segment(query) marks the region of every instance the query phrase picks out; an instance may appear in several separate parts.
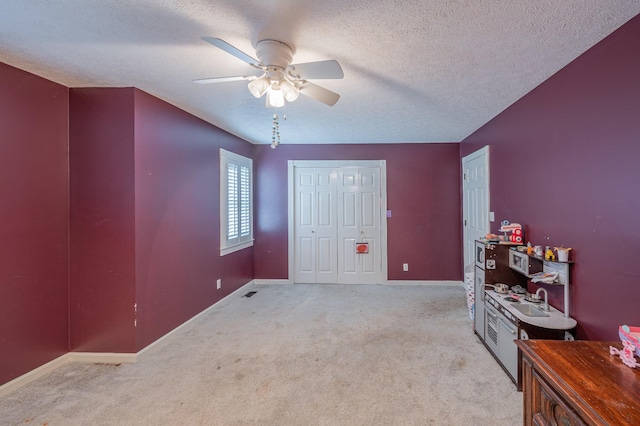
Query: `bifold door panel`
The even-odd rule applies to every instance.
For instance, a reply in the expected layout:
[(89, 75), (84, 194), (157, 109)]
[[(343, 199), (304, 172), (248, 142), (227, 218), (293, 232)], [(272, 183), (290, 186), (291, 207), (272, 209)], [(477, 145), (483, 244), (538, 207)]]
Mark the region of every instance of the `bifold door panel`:
[[(382, 279), (381, 232), (381, 208), (380, 167), (296, 167), (294, 172), (295, 250), (295, 283), (380, 283)], [(357, 250), (364, 246), (367, 250)]]

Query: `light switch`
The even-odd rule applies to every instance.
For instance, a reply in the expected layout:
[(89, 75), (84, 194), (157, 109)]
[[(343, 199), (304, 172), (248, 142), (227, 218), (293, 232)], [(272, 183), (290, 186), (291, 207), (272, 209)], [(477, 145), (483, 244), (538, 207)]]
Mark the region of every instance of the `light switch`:
[(387, 210), (386, 216), (388, 217), (386, 218), (391, 218), (392, 216), (392, 212), (391, 210)]
[(492, 211), (490, 211), (489, 214), (489, 218), (490, 222), (494, 222), (495, 220), (495, 213)]

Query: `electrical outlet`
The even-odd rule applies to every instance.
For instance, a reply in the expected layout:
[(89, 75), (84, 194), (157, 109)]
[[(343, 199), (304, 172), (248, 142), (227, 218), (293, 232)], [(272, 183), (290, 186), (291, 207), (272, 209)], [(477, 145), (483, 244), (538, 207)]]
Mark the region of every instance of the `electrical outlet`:
[(409, 270), (408, 263), (404, 263), (403, 266), (403, 271), (405, 271), (405, 272)]
[(217, 279), (216, 285), (217, 289), (221, 289), (221, 279)]

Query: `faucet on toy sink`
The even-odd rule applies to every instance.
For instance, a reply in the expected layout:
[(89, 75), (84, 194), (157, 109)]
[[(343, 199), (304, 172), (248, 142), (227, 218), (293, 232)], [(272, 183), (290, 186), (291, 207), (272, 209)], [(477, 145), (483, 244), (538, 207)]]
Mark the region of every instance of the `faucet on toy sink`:
[(548, 312), (550, 311), (548, 301), (548, 295), (547, 290), (541, 287), (537, 289), (536, 293), (535, 293), (538, 298), (540, 297), (540, 293), (543, 292), (544, 294), (544, 303), (542, 307), (542, 310), (546, 311), (544, 312)]

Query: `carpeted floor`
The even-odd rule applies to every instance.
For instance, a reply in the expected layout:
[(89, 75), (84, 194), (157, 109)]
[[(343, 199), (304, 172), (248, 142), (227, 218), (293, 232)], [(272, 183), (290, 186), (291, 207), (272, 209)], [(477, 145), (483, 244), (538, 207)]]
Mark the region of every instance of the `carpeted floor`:
[(109, 365), (68, 364), (0, 399), (0, 425), (403, 425), (517, 425), (522, 423), (522, 395), (475, 336), (467, 313), (465, 292), (462, 287), (348, 285), (257, 285), (246, 289), (258, 292), (252, 297), (233, 296), (150, 350), (144, 358), (135, 364)]

